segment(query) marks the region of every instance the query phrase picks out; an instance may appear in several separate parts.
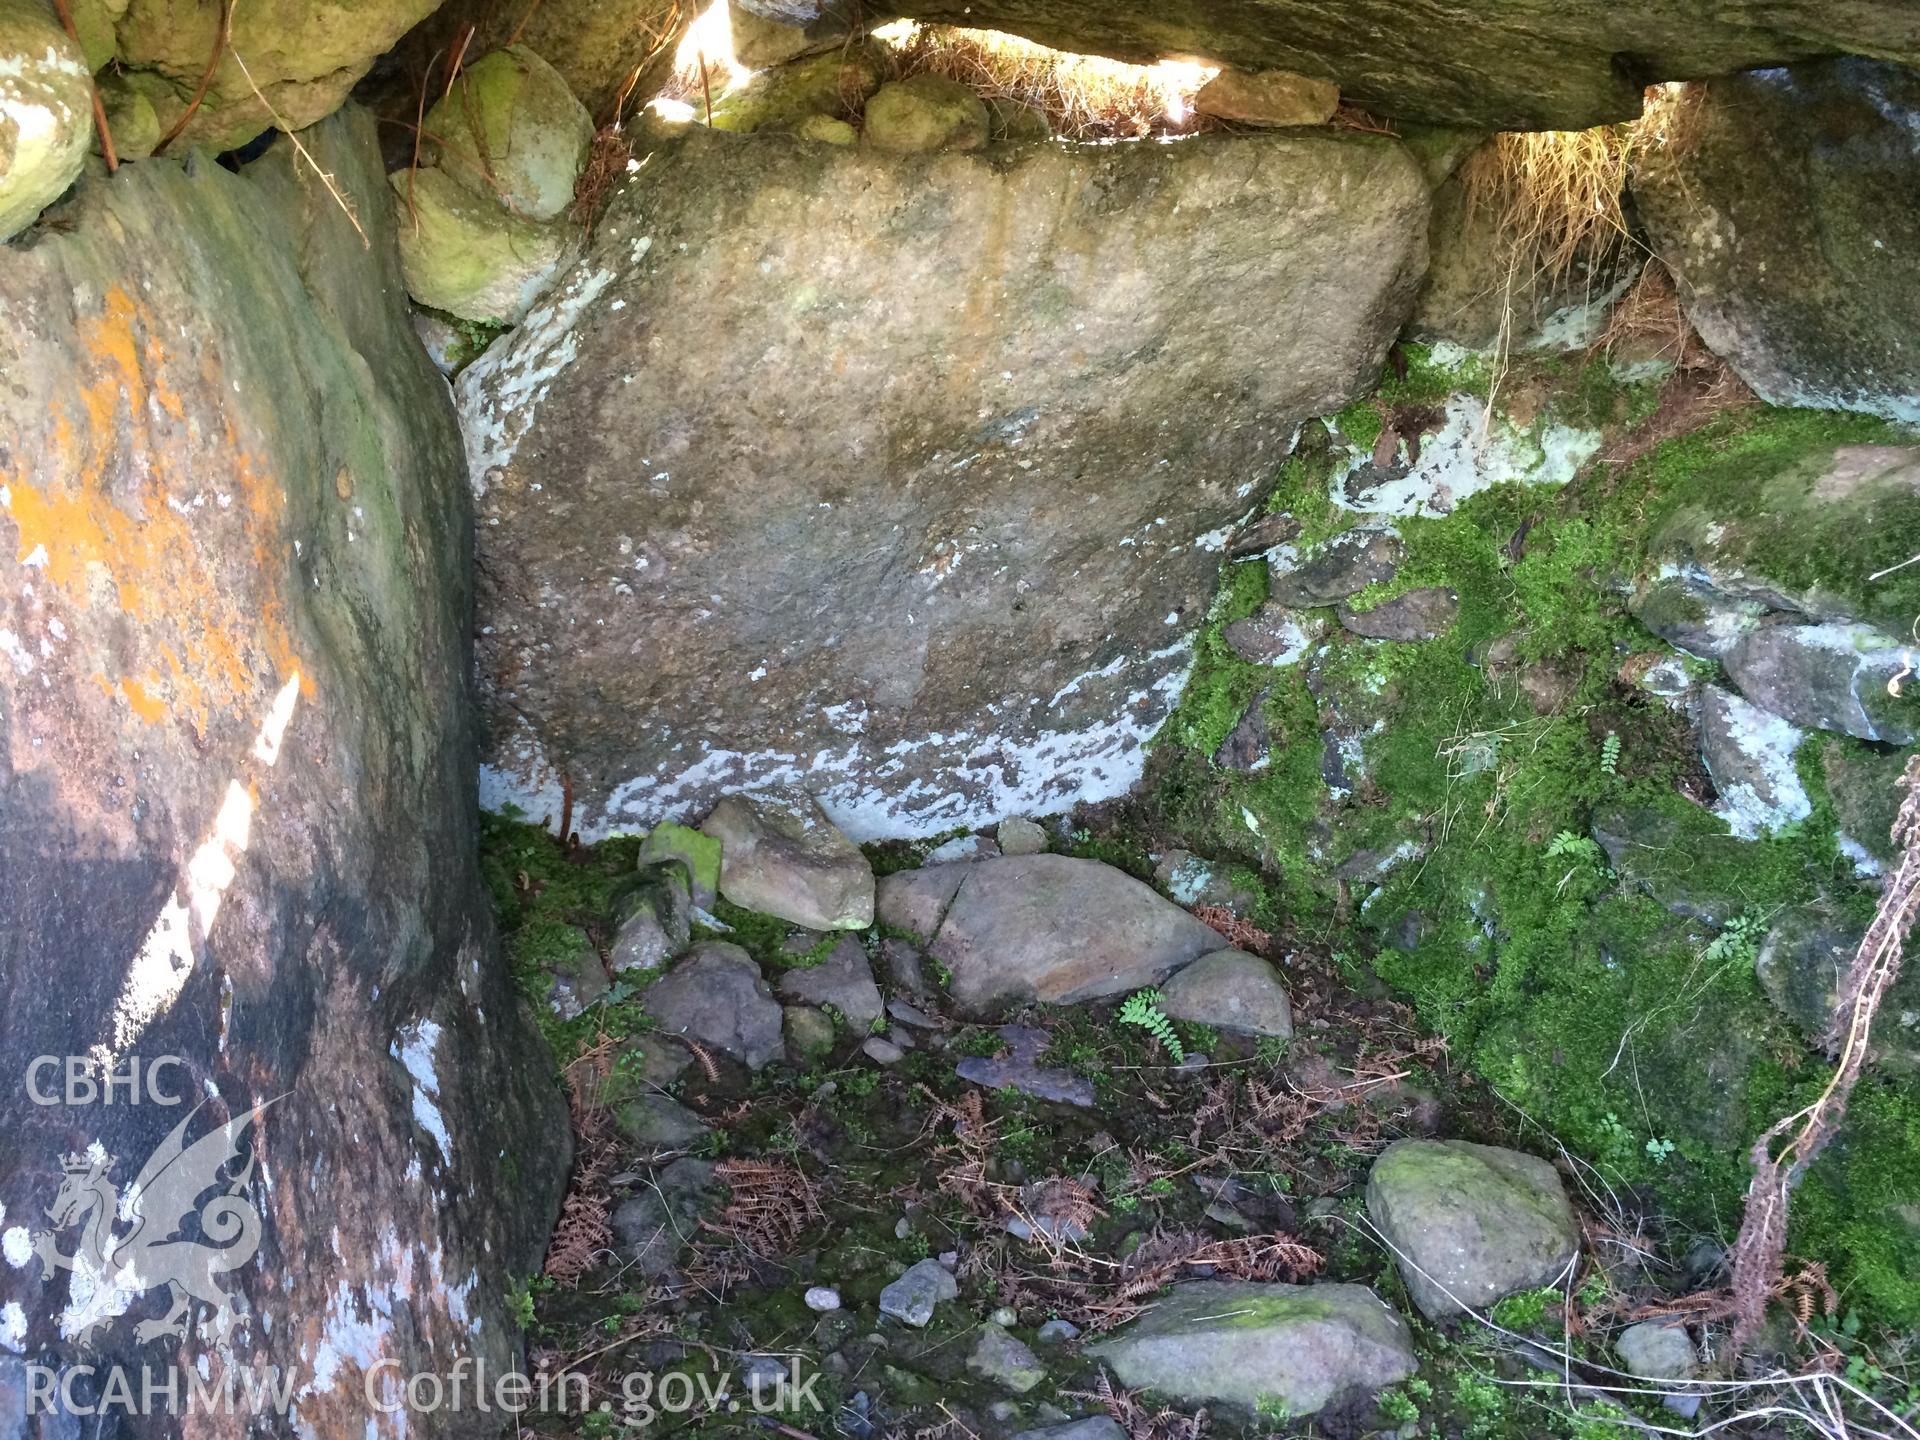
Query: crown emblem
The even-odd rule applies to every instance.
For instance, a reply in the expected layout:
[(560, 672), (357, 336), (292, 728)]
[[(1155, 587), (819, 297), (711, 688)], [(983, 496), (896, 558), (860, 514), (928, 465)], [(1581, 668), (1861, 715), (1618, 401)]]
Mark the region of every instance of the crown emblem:
[[(62, 1157), (60, 1164), (63, 1171), (69, 1175), (85, 1175), (91, 1173), (95, 1167), (93, 1159), (87, 1154), (82, 1152), (72, 1152)], [(105, 1170), (113, 1166), (114, 1156), (102, 1156), (99, 1169)]]

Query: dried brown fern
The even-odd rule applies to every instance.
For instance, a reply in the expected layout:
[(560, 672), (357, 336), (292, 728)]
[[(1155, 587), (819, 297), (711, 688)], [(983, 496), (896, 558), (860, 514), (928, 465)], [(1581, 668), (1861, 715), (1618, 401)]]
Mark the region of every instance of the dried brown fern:
[(1876, 913), (1840, 982), (1830, 1045), (1838, 1051), (1838, 1064), (1826, 1087), (1811, 1104), (1777, 1121), (1755, 1143), (1750, 1154), (1754, 1169), (1740, 1232), (1732, 1249), (1736, 1348), (1744, 1348), (1758, 1335), (1768, 1301), (1778, 1295), (1782, 1277), (1791, 1191), (1843, 1122), (1851, 1094), (1869, 1054), (1871, 1028), (1885, 994), (1899, 975), (1905, 941), (1920, 910), (1920, 755), (1909, 759), (1900, 782), (1907, 790), (1890, 835), (1902, 854), (1898, 866), (1886, 881)]
[(1193, 908), (1192, 915), (1220, 934), (1232, 946), (1258, 953), (1265, 953), (1273, 943), (1271, 934), (1224, 907), (1201, 905)]

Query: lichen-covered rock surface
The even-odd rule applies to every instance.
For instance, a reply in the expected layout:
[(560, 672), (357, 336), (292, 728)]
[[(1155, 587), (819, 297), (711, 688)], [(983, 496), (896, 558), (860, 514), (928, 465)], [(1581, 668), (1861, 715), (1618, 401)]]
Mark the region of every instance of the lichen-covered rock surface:
[(1093, 1348), (1122, 1383), (1192, 1402), (1237, 1406), (1247, 1411), (1277, 1403), (1289, 1417), (1311, 1415), (1346, 1393), (1372, 1394), (1410, 1376), (1417, 1367), (1406, 1322), (1364, 1286), (1334, 1284), (1310, 1285), (1192, 1282), (1174, 1288), (1139, 1321)]
[(1514, 1292), (1547, 1286), (1563, 1279), (1580, 1246), (1578, 1223), (1562, 1182), (1549, 1162), (1521, 1152), (1457, 1141), (1407, 1140), (1390, 1145), (1375, 1163), (1368, 1182), (1368, 1214), (1393, 1250), (1410, 1296), (1425, 1314), (1436, 1319), (1486, 1307)]
[[(164, 135), (186, 118), (174, 145), (220, 151), (243, 145), (270, 128), (306, 126), (334, 112), (378, 59), (435, 7), (435, 0), (265, 0), (230, 5), (221, 0), (76, 0), (72, 7), (90, 62), (149, 103)], [(204, 91), (190, 118), (186, 114), (216, 58)]]
[(564, 773), (582, 835), (703, 812), (724, 790), (802, 782), (854, 838), (934, 832), (1124, 792), (1183, 679), (1228, 533), (1249, 512), (1302, 415), (1342, 404), (1367, 380), (1405, 314), (1423, 257), (1427, 191), (1416, 166), (1394, 143), (1359, 137), (1267, 137), (1131, 147), (1025, 147), (998, 157), (891, 158), (697, 132), (653, 145), (603, 213), (586, 259), (458, 382), (480, 512), (486, 804), (556, 815)]
[(79, 173), (93, 135), (89, 72), (82, 49), (65, 35), (49, 11), (32, 0), (7, 0), (0, 4), (0, 241), (5, 241), (32, 222), (45, 207), (65, 192)]
[(1281, 69), (1336, 82), (1345, 97), (1380, 113), (1426, 121), (1504, 129), (1578, 129), (1639, 114), (1643, 86), (1655, 81), (1699, 77), (1841, 53), (1857, 53), (1912, 64), (1920, 59), (1920, 43), (1904, 0), (1872, 0), (1838, 9), (1818, 0), (1738, 0), (1708, 12), (1655, 0), (1575, 0), (1547, 6), (1532, 0), (1494, 0), (1469, 6), (1378, 0), (1212, 0), (1175, 7), (1143, 0), (906, 0), (890, 7), (924, 20), (1014, 32), (1056, 48), (1144, 62), (1194, 55), (1251, 71)]
[(1920, 137), (1911, 118), (1920, 106), (1920, 74), (1905, 66), (1850, 59), (1715, 80), (1689, 94), (1676, 121), (1676, 144), (1651, 148), (1640, 162), (1631, 189), (1656, 251), (1674, 271), (1690, 319), (1706, 343), (1772, 403), (1855, 409), (1920, 422), (1920, 357), (1912, 340), (1920, 321), (1920, 211), (1906, 199), (1920, 184)]
[[(546, 1053), (501, 970), (476, 866), (468, 676), (470, 514), (452, 405), (410, 328), (394, 252), (394, 224), (370, 119), (354, 111), (305, 132), (304, 143), (353, 204), (372, 246), (286, 146), (239, 174), (154, 161), (83, 183), (62, 229), (0, 253), (0, 412), (0, 1052), (5, 1266), (0, 1269), (0, 1384), (22, 1351), (67, 1367), (93, 1321), (86, 1363), (163, 1374), (273, 1365), (295, 1381), (291, 1429), (331, 1440), (367, 1433), (366, 1376), (382, 1360), (408, 1373), (517, 1363), (508, 1280), (537, 1268), (567, 1170), (565, 1116)], [(261, 1241), (256, 1257), (218, 1280), (226, 1313), (195, 1301), (186, 1339), (137, 1342), (135, 1326), (162, 1319), (167, 1296), (95, 1267), (49, 1275), (26, 1254), (31, 1229), (63, 1257), (85, 1249), (80, 1232), (49, 1218), (68, 1152), (95, 1147), (104, 1184), (126, 1190), (188, 1110), (157, 1104), (36, 1105), (22, 1085), (30, 1060), (48, 1054), (102, 1057), (119, 1071), (168, 1056), (153, 1092), (206, 1102), (187, 1138), (271, 1100), (240, 1145), (253, 1159), (239, 1195)], [(410, 1434), (471, 1434), (464, 1416), (411, 1416)], [(124, 1435), (176, 1433), (161, 1415), (109, 1421)]]

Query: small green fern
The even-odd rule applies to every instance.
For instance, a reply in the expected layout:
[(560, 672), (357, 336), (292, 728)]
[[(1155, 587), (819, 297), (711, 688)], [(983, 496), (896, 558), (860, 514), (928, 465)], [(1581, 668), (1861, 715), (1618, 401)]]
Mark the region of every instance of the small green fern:
[(1161, 1043), (1176, 1064), (1185, 1060), (1185, 1051), (1168, 1017), (1161, 1008), (1162, 997), (1156, 989), (1145, 989), (1132, 995), (1123, 1003), (1118, 1016), (1121, 1023), (1136, 1026), (1145, 1030)]
[(1546, 851), (1547, 858), (1570, 858), (1601, 864), (1604, 859), (1604, 854), (1599, 845), (1590, 838), (1568, 830), (1563, 830), (1554, 835), (1549, 842)]
[(1616, 775), (1621, 754), (1622, 743), (1618, 733), (1609, 732), (1603, 742), (1600, 761), (1601, 771), (1610, 777)]

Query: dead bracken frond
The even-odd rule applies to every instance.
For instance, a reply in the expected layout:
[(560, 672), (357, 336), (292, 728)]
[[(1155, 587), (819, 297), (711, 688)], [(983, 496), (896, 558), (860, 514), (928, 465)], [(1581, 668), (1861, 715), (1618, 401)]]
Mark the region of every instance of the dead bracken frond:
[(696, 1040), (687, 1037), (683, 1043), (699, 1065), (709, 1084), (717, 1083), (720, 1078), (719, 1066), (711, 1050)]
[(810, 1181), (798, 1168), (776, 1162), (730, 1160), (719, 1163), (714, 1174), (731, 1189), (731, 1199), (716, 1221), (701, 1221), (702, 1228), (737, 1247), (762, 1257), (786, 1254), (795, 1247), (808, 1225), (825, 1219)]
[(543, 1273), (563, 1288), (572, 1289), (598, 1262), (611, 1244), (610, 1209), (607, 1182), (612, 1166), (612, 1149), (601, 1146), (576, 1165), (543, 1266)]
[(1271, 934), (1224, 907), (1201, 905), (1193, 908), (1193, 916), (1216, 931), (1233, 946), (1257, 953), (1264, 953), (1272, 944)]
[(955, 1102), (947, 1102), (924, 1085), (919, 1088), (933, 1106), (927, 1128), (950, 1127), (951, 1142), (935, 1148), (932, 1154), (938, 1165), (940, 1187), (959, 1198), (973, 1214), (991, 1218), (1002, 1212), (995, 1187), (986, 1177), (995, 1136), (994, 1125), (986, 1118), (981, 1093), (971, 1090)]
[(1062, 1395), (1100, 1404), (1131, 1440), (1197, 1440), (1207, 1429), (1209, 1417), (1204, 1407), (1190, 1416), (1170, 1409), (1150, 1413), (1131, 1392), (1118, 1386), (1103, 1367), (1098, 1373), (1095, 1391), (1063, 1391)]

